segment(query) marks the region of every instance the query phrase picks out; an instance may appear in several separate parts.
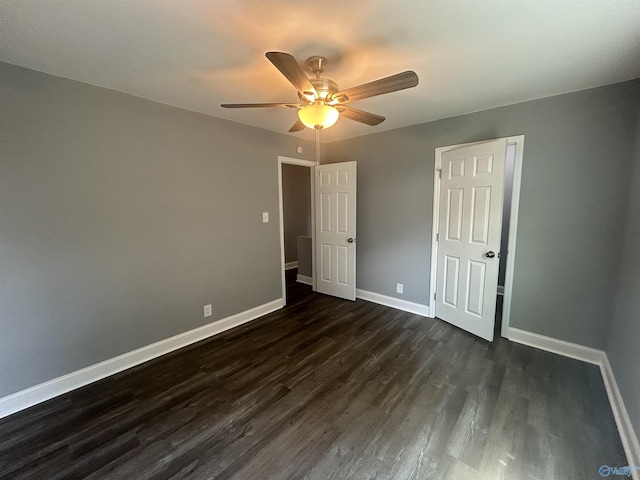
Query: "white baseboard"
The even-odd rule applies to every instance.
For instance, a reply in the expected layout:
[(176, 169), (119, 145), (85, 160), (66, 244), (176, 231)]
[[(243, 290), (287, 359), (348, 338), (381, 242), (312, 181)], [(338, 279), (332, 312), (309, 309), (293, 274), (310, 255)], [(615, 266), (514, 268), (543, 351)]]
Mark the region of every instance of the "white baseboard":
[(420, 315), (429, 317), (430, 313), (429, 306), (403, 300), (393, 297), (386, 296), (380, 294), (359, 289), (356, 289), (356, 297), (365, 300), (375, 303)]
[(0, 398), (0, 419), (11, 414), (68, 392), (168, 353), (220, 333), (268, 314), (283, 307), (286, 302), (281, 298), (262, 305), (160, 341), (48, 381), (4, 397)]
[(509, 326), (508, 333), (508, 339), (515, 342), (536, 348), (593, 364), (602, 365), (606, 355), (604, 351), (557, 339), (518, 329)]
[[(515, 342), (564, 356), (576, 359), (599, 366), (608, 397), (625, 452), (629, 466), (640, 466), (640, 445), (625, 406), (606, 352), (596, 349), (568, 342), (510, 327), (508, 331), (508, 339)], [(640, 480), (640, 471), (634, 470), (631, 474), (633, 480)]]
[[(640, 445), (635, 431), (634, 430), (615, 378), (613, 371), (607, 356), (605, 354), (603, 363), (600, 366), (605, 386), (623, 445), (625, 450), (629, 466), (640, 466)], [(640, 480), (640, 471), (636, 470), (632, 472), (632, 480)]]
[(313, 278), (308, 276), (298, 274), (296, 280), (299, 284), (300, 283), (313, 286)]
[(298, 261), (295, 261), (291, 262), (285, 263), (285, 270), (289, 270), (291, 269), (298, 268)]

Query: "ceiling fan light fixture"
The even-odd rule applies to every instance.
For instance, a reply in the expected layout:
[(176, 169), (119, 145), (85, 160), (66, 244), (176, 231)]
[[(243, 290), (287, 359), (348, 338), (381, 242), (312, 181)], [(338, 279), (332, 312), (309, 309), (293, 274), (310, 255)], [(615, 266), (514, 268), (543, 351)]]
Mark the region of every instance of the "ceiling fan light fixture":
[(343, 90), (332, 80), (321, 76), (327, 63), (327, 58), (320, 56), (314, 56), (307, 59), (307, 65), (315, 75), (315, 78), (309, 78), (295, 58), (290, 53), (271, 51), (264, 54), (297, 91), (300, 102), (296, 104), (288, 103), (265, 103), (221, 104), (225, 108), (245, 108), (278, 107), (294, 108), (298, 110), (298, 119), (288, 131), (297, 133), (306, 127), (318, 130), (332, 127), (341, 116), (349, 120), (372, 126), (379, 125), (385, 117), (344, 105), (354, 101), (415, 87), (419, 81), (417, 74), (412, 71), (406, 71)]
[(298, 110), (298, 115), (300, 120), (306, 127), (314, 129), (324, 129), (333, 126), (337, 121), (339, 117), (339, 113), (337, 109), (329, 105), (321, 103), (314, 103)]

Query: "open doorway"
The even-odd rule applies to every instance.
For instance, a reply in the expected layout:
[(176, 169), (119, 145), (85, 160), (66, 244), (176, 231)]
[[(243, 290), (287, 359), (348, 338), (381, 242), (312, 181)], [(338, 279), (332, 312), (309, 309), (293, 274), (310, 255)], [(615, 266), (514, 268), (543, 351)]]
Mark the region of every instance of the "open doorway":
[(502, 316), (507, 266), (507, 260), (509, 253), (509, 241), (511, 217), (514, 176), (516, 150), (516, 143), (508, 143), (506, 151), (504, 178), (502, 226), (501, 235), (499, 265), (498, 284), (496, 304), (495, 325), (495, 336), (501, 335), (502, 329)]
[(311, 194), (309, 178), (309, 167), (289, 164), (282, 164), (283, 218), (285, 261), (285, 273), (287, 280), (300, 281), (307, 284), (312, 284), (312, 257), (311, 242), (312, 238), (311, 223)]
[(281, 260), (282, 276), (282, 287), (285, 304), (289, 304), (288, 293), (292, 284), (297, 283), (313, 286), (314, 268), (314, 241), (313, 237), (314, 227), (314, 199), (313, 168), (316, 162), (285, 157), (278, 157), (278, 169), (280, 204)]
[(506, 150), (506, 157), (504, 175), (503, 206), (502, 227), (501, 234), (498, 285), (498, 295), (503, 296), (506, 277), (506, 263), (508, 255), (508, 245), (510, 225), (512, 197), (514, 177), (514, 171), (516, 151), (516, 143), (508, 143)]

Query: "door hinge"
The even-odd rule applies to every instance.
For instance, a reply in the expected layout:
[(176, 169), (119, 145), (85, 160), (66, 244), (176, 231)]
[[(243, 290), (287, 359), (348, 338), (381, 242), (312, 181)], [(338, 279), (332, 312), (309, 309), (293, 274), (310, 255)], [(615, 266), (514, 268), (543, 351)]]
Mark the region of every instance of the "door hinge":
[(438, 178), (441, 179), (442, 177), (442, 170), (440, 169), (436, 170), (438, 171)]
[(436, 296), (437, 294), (435, 291), (433, 296), (434, 302), (436, 300)]
[(439, 233), (436, 233), (436, 242), (439, 242)]

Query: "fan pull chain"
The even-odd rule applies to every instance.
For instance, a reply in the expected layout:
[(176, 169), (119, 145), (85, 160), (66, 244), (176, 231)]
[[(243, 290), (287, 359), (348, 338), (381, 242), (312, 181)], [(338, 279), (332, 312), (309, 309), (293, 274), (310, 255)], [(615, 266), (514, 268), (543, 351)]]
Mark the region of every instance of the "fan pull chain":
[(316, 164), (320, 166), (320, 129), (315, 129), (316, 143)]

